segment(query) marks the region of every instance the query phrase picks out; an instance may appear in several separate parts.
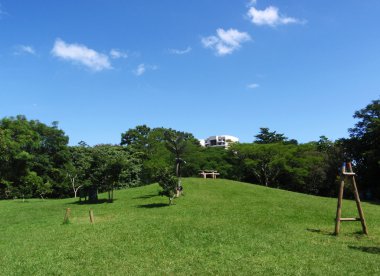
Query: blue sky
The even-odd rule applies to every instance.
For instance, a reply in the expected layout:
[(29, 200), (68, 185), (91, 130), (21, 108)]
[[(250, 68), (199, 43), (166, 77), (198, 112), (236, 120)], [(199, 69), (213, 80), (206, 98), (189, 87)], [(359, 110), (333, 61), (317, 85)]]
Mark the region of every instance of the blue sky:
[(317, 140), (321, 134), (334, 139), (348, 136), (347, 129), (355, 124), (352, 114), (380, 96), (380, 0), (338, 0), (334, 1), (260, 0), (255, 1), (237, 0), (128, 0), (44, 1), (0, 0), (0, 117), (24, 114), (30, 119), (37, 119), (48, 124), (56, 120), (69, 137), (72, 146), (82, 140), (92, 145), (99, 143), (119, 143), (121, 133), (140, 124), (146, 124), (152, 127), (164, 126), (193, 133), (198, 138), (205, 138), (211, 135), (226, 134), (237, 136), (244, 142), (251, 142), (261, 127), (268, 127), (302, 142)]

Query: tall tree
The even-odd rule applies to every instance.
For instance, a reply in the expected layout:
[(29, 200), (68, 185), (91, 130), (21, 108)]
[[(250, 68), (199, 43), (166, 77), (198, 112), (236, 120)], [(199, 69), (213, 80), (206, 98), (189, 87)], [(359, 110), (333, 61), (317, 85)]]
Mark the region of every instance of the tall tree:
[(143, 152), (145, 152), (148, 145), (148, 137), (151, 131), (151, 130), (148, 126), (144, 125), (139, 125), (132, 129), (130, 129), (124, 133), (121, 134), (121, 145), (132, 147), (137, 150)]
[(267, 144), (276, 143), (285, 142), (288, 138), (283, 135), (285, 134), (280, 134), (275, 132), (277, 131), (270, 131), (269, 128), (260, 128), (260, 132), (254, 137), (256, 138), (254, 142), (258, 144)]
[(373, 101), (364, 108), (354, 113), (354, 118), (359, 120), (358, 121), (353, 128), (349, 129), (350, 139), (342, 139), (341, 141), (347, 154), (347, 158), (355, 160), (356, 169), (360, 180), (364, 185), (365, 189), (380, 198), (380, 185), (377, 184), (380, 178), (380, 99)]
[(89, 174), (89, 169), (91, 165), (92, 159), (92, 152), (90, 147), (85, 143), (83, 142), (78, 144), (78, 146), (74, 146), (69, 148), (70, 156), (70, 162), (67, 163), (65, 167), (66, 179), (69, 183), (71, 187), (74, 194), (74, 198), (76, 198), (80, 189), (84, 189), (86, 190), (90, 187)]
[(124, 147), (112, 145), (98, 145), (92, 148), (92, 156), (91, 165), (89, 169), (89, 173), (92, 185), (89, 188), (89, 200), (95, 203), (98, 199), (98, 191), (104, 191), (108, 192), (109, 201), (113, 202), (113, 190), (128, 185), (137, 185), (139, 180), (138, 176), (140, 172), (141, 165), (139, 161), (135, 160), (135, 156), (126, 149)]
[[(1, 135), (0, 149), (3, 153), (2, 156), (3, 161), (0, 166), (0, 179), (2, 183), (0, 190), (4, 191), (0, 196), (3, 197), (8, 196), (17, 197), (21, 197), (20, 191), (25, 191), (25, 188), (30, 185), (30, 181), (26, 182), (22, 179), (38, 179), (34, 174), (42, 179), (44, 185), (51, 185), (51, 189), (44, 189), (54, 195), (61, 195), (65, 193), (67, 188), (63, 183), (63, 168), (68, 160), (68, 138), (62, 130), (58, 129), (58, 125), (55, 121), (52, 126), (48, 126), (36, 120), (27, 120), (25, 116), (20, 115), (16, 117), (3, 118), (0, 122), (0, 137)], [(40, 196), (40, 193), (36, 189), (32, 189), (32, 196)]]
[(175, 157), (176, 171), (176, 176), (179, 177), (181, 176), (181, 164), (185, 162), (182, 158), (183, 155), (185, 151), (186, 145), (184, 134), (182, 133), (171, 131), (166, 131), (164, 134), (166, 142), (166, 146), (169, 151), (173, 153)]

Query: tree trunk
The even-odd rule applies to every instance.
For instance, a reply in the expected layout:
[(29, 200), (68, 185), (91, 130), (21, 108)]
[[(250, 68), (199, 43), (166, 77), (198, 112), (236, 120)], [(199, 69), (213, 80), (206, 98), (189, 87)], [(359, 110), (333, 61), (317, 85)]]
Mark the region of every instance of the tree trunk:
[(91, 186), (88, 191), (89, 202), (90, 201), (92, 203), (97, 203), (98, 199), (97, 187), (95, 186)]
[(180, 163), (177, 159), (176, 170), (176, 176), (179, 177), (180, 169)]
[(114, 184), (112, 184), (111, 197), (111, 202), (113, 202), (114, 196)]

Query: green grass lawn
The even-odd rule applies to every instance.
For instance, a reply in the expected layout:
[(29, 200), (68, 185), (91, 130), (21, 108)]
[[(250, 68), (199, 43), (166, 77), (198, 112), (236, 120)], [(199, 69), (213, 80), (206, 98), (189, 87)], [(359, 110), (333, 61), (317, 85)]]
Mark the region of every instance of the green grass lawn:
[[(56, 200), (30, 200), (24, 203), (20, 200), (0, 201), (0, 275), (65, 275), (186, 274), (234, 274), (343, 275), (353, 274), (380, 275), (380, 205), (362, 203), (369, 230), (369, 236), (362, 235), (360, 222), (347, 222), (342, 224), (341, 233), (338, 237), (332, 236), (337, 200), (306, 195), (225, 180), (197, 179), (183, 179), (185, 196), (175, 200), (176, 206), (167, 206), (168, 199), (158, 196), (159, 185), (153, 185), (115, 192), (115, 202), (92, 205), (77, 205), (74, 199)], [(343, 216), (356, 216), (355, 201), (343, 201)], [(62, 225), (65, 208), (72, 208), (71, 224)], [(89, 224), (88, 209), (94, 209), (95, 225)]]

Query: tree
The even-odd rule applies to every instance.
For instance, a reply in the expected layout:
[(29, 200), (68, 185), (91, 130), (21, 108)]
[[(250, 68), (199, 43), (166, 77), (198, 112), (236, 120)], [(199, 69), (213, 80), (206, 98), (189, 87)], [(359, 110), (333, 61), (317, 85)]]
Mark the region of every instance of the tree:
[(258, 144), (266, 144), (283, 142), (287, 140), (288, 138), (283, 135), (285, 134), (280, 134), (275, 132), (277, 131), (270, 132), (272, 131), (269, 131), (269, 128), (260, 128), (260, 133), (255, 136), (255, 138), (256, 138), (254, 142)]
[(66, 164), (65, 169), (66, 174), (66, 178), (69, 182), (74, 194), (74, 198), (76, 198), (78, 194), (79, 189), (83, 188), (87, 188), (90, 186), (89, 179), (89, 169), (91, 165), (92, 159), (91, 153), (91, 149), (85, 142), (81, 141), (77, 146), (71, 147), (69, 148), (70, 156), (70, 162)]
[(19, 196), (23, 198), (23, 202), (27, 198), (31, 198), (36, 191), (41, 196), (42, 200), (44, 195), (50, 191), (50, 185), (46, 185), (43, 183), (43, 179), (36, 174), (36, 172), (28, 172), (28, 174), (22, 178), (22, 185), (20, 185), (19, 190)]
[(89, 173), (91, 181), (91, 185), (89, 188), (89, 200), (93, 202), (97, 201), (97, 197), (98, 191), (107, 191), (109, 202), (113, 201), (113, 190), (119, 188), (128, 184), (137, 185), (139, 180), (138, 176), (141, 169), (141, 162), (127, 149), (121, 146), (109, 145), (97, 145), (91, 149), (92, 158)]
[[(192, 134), (178, 131), (168, 128), (159, 127), (151, 129), (145, 125), (143, 125), (129, 130), (122, 134), (121, 144), (125, 147), (139, 155), (142, 162), (142, 168), (140, 176), (143, 183), (151, 183), (154, 179), (156, 172), (172, 165), (174, 159), (175, 161), (176, 172), (177, 170), (179, 175), (183, 172), (180, 161), (186, 158), (194, 159), (196, 154), (200, 147), (199, 142)], [(185, 172), (189, 175), (194, 174), (194, 166), (186, 168)], [(195, 150), (193, 154), (192, 150)]]
[(52, 195), (64, 195), (67, 187), (63, 183), (63, 171), (62, 169), (68, 160), (67, 149), (68, 138), (63, 131), (58, 129), (57, 121), (53, 123), (52, 126), (48, 126), (36, 120), (27, 120), (25, 116), (20, 116), (14, 117), (4, 118), (0, 120), (0, 149), (1, 153), (0, 174), (0, 185), (1, 197), (15, 197), (20, 196), (20, 190), (25, 195), (32, 191), (31, 196), (41, 196), (37, 188), (29, 189), (32, 183), (23, 181), (35, 174), (42, 179), (42, 184), (50, 186), (43, 189), (50, 192), (50, 187)]
[(254, 142), (254, 143), (261, 144), (281, 143), (286, 144), (292, 144), (297, 145), (298, 141), (294, 139), (288, 139), (288, 138), (283, 135), (285, 134), (276, 133), (276, 131), (271, 132), (270, 130), (269, 132), (269, 128), (260, 128), (260, 133), (254, 137), (256, 138)]
[(355, 169), (357, 172), (359, 177), (359, 181), (365, 188), (369, 192), (380, 198), (380, 186), (376, 184), (380, 178), (380, 99), (373, 101), (364, 108), (354, 113), (354, 118), (359, 120), (353, 128), (349, 129), (350, 137), (349, 139), (343, 139), (340, 141), (345, 150), (348, 159), (354, 160), (355, 165)]
[(175, 155), (176, 171), (176, 175), (178, 179), (181, 175), (181, 164), (185, 161), (181, 158), (184, 152), (186, 147), (186, 143), (185, 138), (183, 133), (180, 133), (172, 131), (166, 131), (164, 134), (166, 142), (166, 146), (169, 151)]
[(275, 186), (278, 182), (279, 177), (281, 172), (285, 169), (286, 165), (287, 157), (287, 151), (288, 147), (284, 145), (278, 144), (235, 144), (231, 146), (230, 150), (234, 152), (239, 158), (242, 162), (242, 165), (247, 169), (248, 173), (253, 174), (259, 183), (266, 186)]
[(143, 152), (145, 152), (146, 148), (148, 144), (148, 137), (151, 131), (151, 130), (148, 126), (144, 125), (139, 125), (132, 129), (130, 129), (124, 133), (121, 134), (121, 141), (120, 145), (129, 146), (129, 147), (133, 147), (137, 150)]
[(169, 201), (169, 205), (172, 205), (176, 192), (178, 180), (179, 179), (174, 176), (173, 176), (168, 168), (166, 168), (159, 171), (156, 176), (156, 179), (159, 185), (162, 189), (160, 193), (160, 195), (168, 197)]
[(328, 196), (334, 196), (338, 193), (337, 186), (338, 188), (337, 182), (339, 182), (339, 169), (345, 159), (342, 145), (340, 140), (334, 142), (330, 140), (325, 136), (320, 136), (320, 140), (316, 142), (316, 150), (323, 155), (323, 163), (320, 167), (324, 167), (325, 173), (325, 180), (320, 184), (318, 192), (319, 195)]

